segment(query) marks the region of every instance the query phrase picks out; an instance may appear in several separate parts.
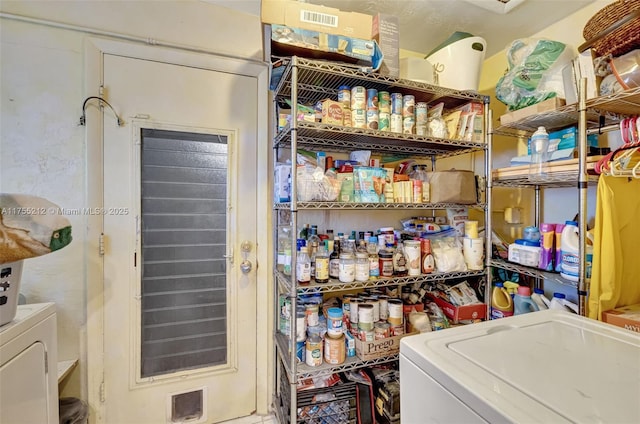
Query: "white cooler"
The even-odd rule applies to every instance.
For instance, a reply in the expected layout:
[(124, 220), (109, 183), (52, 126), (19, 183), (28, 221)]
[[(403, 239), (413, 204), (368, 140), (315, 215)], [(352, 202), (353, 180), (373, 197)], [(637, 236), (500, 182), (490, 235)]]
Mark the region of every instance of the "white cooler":
[(437, 423), (497, 423), (504, 422), (529, 423), (533, 422), (548, 423), (568, 422), (587, 423), (640, 423), (640, 334), (563, 311), (547, 310), (402, 338), (400, 349), (401, 419), (403, 424)]

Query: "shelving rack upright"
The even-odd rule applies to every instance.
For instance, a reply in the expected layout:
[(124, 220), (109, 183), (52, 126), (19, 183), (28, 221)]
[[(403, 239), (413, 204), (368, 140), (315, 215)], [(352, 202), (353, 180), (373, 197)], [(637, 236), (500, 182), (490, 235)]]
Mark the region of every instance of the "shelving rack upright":
[(640, 87), (605, 96), (586, 99), (586, 79), (580, 79), (578, 102), (555, 110), (533, 115), (512, 123), (500, 126), (493, 134), (514, 137), (528, 137), (540, 126), (545, 126), (549, 132), (573, 125), (578, 125), (578, 164), (575, 170), (549, 175), (543, 178), (530, 179), (526, 176), (496, 179), (492, 178), (489, 184), (500, 187), (533, 187), (535, 191), (535, 226), (540, 225), (540, 210), (541, 188), (576, 187), (578, 191), (579, 241), (579, 278), (577, 283), (566, 280), (556, 273), (546, 272), (496, 259), (491, 259), (487, 265), (516, 272), (542, 280), (551, 280), (576, 289), (579, 302), (579, 314), (585, 316), (587, 312), (587, 301), (590, 283), (586, 277), (586, 261), (587, 205), (588, 187), (597, 183), (599, 176), (587, 171), (587, 136), (591, 134), (600, 134), (620, 129), (618, 125), (622, 117), (640, 113)]
[[(286, 99), (290, 101), (291, 123), (273, 136), (274, 164), (278, 161), (279, 149), (289, 149), (291, 153), (291, 202), (274, 202), (274, 243), (277, 243), (278, 229), (281, 219), (285, 219), (292, 230), (291, 276), (274, 269), (275, 292), (274, 310), (279, 311), (279, 293), (285, 294), (290, 302), (291, 323), (288, 337), (278, 332), (276, 324), (275, 345), (276, 371), (275, 410), (281, 423), (297, 421), (296, 384), (303, 379), (397, 360), (397, 354), (365, 361), (352, 356), (340, 365), (323, 364), (317, 368), (298, 363), (295, 346), (296, 332), (295, 312), (298, 295), (319, 291), (323, 293), (363, 288), (398, 286), (419, 282), (431, 282), (463, 277), (488, 277), (490, 268), (486, 267), (482, 270), (450, 273), (437, 273), (415, 277), (386, 278), (345, 284), (335, 280), (322, 284), (298, 285), (295, 268), (296, 259), (295, 242), (299, 212), (317, 210), (358, 211), (395, 210), (431, 210), (465, 206), (485, 210), (485, 228), (490, 228), (490, 215), (486, 210), (491, 201), (491, 191), (486, 191), (487, 202), (473, 205), (441, 204), (311, 202), (299, 202), (297, 196), (297, 150), (302, 148), (312, 151), (333, 151), (368, 150), (374, 153), (392, 153), (398, 155), (431, 157), (433, 164), (435, 159), (480, 151), (484, 154), (484, 169), (486, 180), (490, 174), (489, 162), (491, 147), (487, 140), (489, 136), (486, 128), (489, 114), (489, 98), (472, 91), (458, 91), (413, 81), (394, 78), (369, 72), (361, 67), (295, 57), (281, 58), (279, 79), (273, 91), (274, 110), (278, 110), (278, 103)], [(414, 95), (417, 102), (427, 102), (431, 106), (443, 100), (449, 109), (472, 101), (484, 104), (484, 141), (475, 142), (362, 129), (297, 120), (298, 104), (312, 104), (326, 98), (334, 98), (340, 85), (357, 86)], [(290, 386), (287, 391), (280, 387), (283, 372)], [(486, 252), (491, 250), (490, 236), (486, 236)]]

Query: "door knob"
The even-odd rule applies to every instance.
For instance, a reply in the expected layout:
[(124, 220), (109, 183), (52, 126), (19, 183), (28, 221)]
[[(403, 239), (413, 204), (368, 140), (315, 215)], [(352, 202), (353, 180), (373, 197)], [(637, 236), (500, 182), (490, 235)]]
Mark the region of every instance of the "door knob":
[(241, 243), (241, 249), (243, 260), (240, 265), (241, 272), (244, 274), (248, 274), (252, 269), (252, 263), (248, 259), (248, 255), (252, 248), (252, 244), (251, 241), (246, 240)]

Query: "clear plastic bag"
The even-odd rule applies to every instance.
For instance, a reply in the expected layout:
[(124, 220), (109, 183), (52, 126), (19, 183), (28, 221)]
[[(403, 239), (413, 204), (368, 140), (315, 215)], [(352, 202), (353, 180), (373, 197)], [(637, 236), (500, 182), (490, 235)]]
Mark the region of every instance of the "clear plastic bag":
[(516, 39), (507, 47), (508, 70), (506, 74), (500, 78), (496, 86), (496, 95), (497, 99), (507, 105), (511, 111), (532, 105), (553, 97), (565, 97), (562, 70), (565, 65), (571, 62), (574, 56), (573, 49), (561, 42), (543, 39), (532, 39)]
[(298, 201), (304, 202), (319, 201), (335, 201), (339, 195), (342, 182), (336, 178), (332, 178), (331, 174), (325, 175), (324, 171), (319, 167), (315, 167), (311, 165), (298, 166), (297, 173), (297, 193)]
[(466, 271), (467, 269), (462, 250), (461, 242), (455, 237), (432, 238), (432, 249), (435, 261), (437, 272), (447, 272)]

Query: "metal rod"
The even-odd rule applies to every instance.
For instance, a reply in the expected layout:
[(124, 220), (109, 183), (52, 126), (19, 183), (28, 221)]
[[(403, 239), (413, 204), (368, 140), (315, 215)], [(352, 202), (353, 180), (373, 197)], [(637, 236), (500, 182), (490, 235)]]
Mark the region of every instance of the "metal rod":
[(535, 187), (535, 202), (534, 215), (535, 213), (534, 220), (534, 226), (539, 227), (541, 219), (541, 188), (538, 184)]
[(297, 255), (297, 166), (297, 141), (298, 69), (298, 61), (296, 56), (292, 57), (291, 92), (291, 160), (292, 167), (291, 174), (291, 217), (292, 229), (291, 233), (292, 241), (292, 250), (291, 282), (290, 286), (292, 290), (290, 294), (290, 334), (289, 338), (290, 348), (290, 368), (292, 373), (290, 382), (290, 422), (294, 424), (297, 420), (297, 358), (295, 342), (297, 329), (297, 320), (295, 317), (297, 306), (297, 277), (296, 273)]
[(587, 216), (587, 197), (588, 179), (586, 163), (587, 147), (586, 122), (586, 90), (587, 82), (586, 78), (580, 78), (579, 103), (578, 143), (578, 179), (579, 201), (579, 221), (578, 225), (579, 231), (579, 275), (578, 288), (579, 314), (583, 316), (587, 316), (587, 306), (588, 282), (586, 276), (586, 248)]
[(490, 313), (492, 280), (492, 267), (490, 266), (492, 253), (492, 197), (493, 177), (492, 170), (493, 166), (492, 153), (493, 130), (492, 119), (492, 112), (487, 102), (484, 103), (484, 113), (485, 119), (484, 126), (486, 130), (485, 139), (486, 146), (485, 155), (485, 173), (486, 185), (485, 200), (486, 204), (485, 215), (485, 254), (486, 276), (484, 298), (486, 305), (487, 315), (487, 321), (491, 317)]

